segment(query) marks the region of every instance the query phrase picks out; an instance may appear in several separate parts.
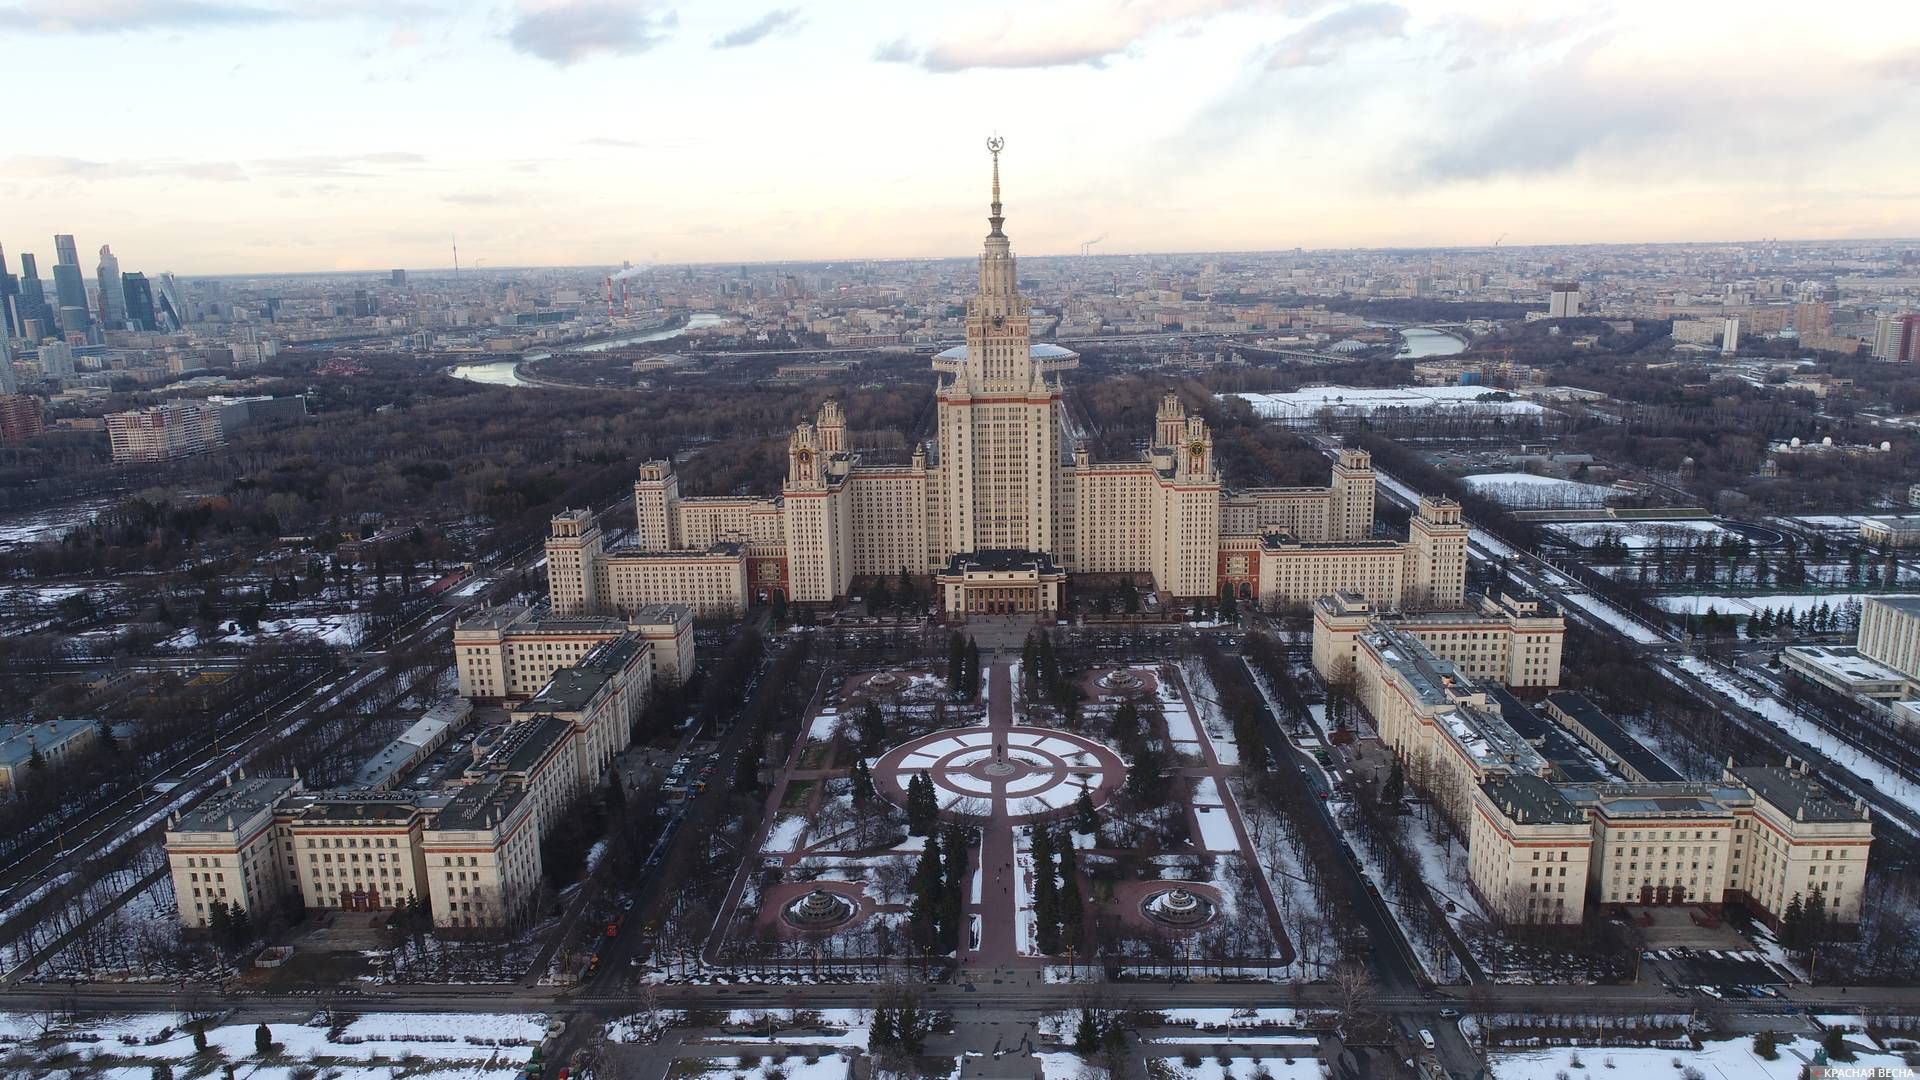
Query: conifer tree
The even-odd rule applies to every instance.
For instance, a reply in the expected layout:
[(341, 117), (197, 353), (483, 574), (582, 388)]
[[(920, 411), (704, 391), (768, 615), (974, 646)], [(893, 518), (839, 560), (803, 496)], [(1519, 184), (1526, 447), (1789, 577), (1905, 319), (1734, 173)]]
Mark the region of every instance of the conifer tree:
[(864, 806), (874, 797), (875, 791), (869, 766), (864, 758), (857, 758), (852, 769), (852, 801), (855, 806)]

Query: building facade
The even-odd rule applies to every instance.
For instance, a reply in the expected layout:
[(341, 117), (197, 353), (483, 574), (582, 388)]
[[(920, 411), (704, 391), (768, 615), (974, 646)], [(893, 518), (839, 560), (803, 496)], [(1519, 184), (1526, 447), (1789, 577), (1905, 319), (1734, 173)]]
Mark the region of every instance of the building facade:
[(1559, 685), (1566, 621), (1552, 603), (1530, 596), (1507, 593), (1468, 596), (1470, 603), (1455, 610), (1385, 613), (1354, 592), (1335, 592), (1313, 602), (1313, 664), (1322, 677), (1330, 680), (1352, 671), (1358, 659), (1360, 638), (1371, 629), (1392, 628), (1406, 633), (1471, 678), (1498, 682), (1508, 687), (1545, 688)]
[[(360, 911), (392, 910), (415, 899), (429, 904), (436, 927), (452, 930), (485, 930), (516, 926), (531, 916), (540, 892), (542, 866), (539, 847), (572, 800), (608, 776), (614, 756), (630, 744), (632, 726), (653, 693), (655, 642), (624, 626), (591, 644), (509, 712), (505, 721), (472, 733), (449, 761), (437, 763), (427, 756), (470, 717), (471, 710), (432, 713), (370, 762), (353, 787), (309, 792), (298, 778), (239, 778), (191, 811), (168, 822), (165, 841), (181, 922), (190, 928), (210, 927), (216, 901), (252, 913), (279, 906)], [(520, 643), (543, 656), (558, 641)], [(409, 765), (422, 766), (410, 783), (400, 782)], [(673, 621), (686, 628), (691, 618), (682, 610)]]
[(519, 701), (534, 697), (562, 670), (579, 663), (602, 644), (631, 633), (648, 646), (649, 683), (665, 686), (679, 685), (692, 676), (694, 665), (693, 612), (683, 605), (661, 605), (637, 608), (626, 618), (551, 615), (544, 609), (522, 605), (497, 606), (460, 622), (454, 630), (454, 647), (459, 695), (474, 701)]
[(1020, 292), (1001, 202), (996, 151), (987, 235), (978, 262), (978, 289), (966, 308), (965, 343), (934, 355), (936, 437), (912, 449), (907, 464), (867, 464), (847, 440), (846, 415), (830, 400), (789, 436), (787, 473), (779, 497), (685, 498), (669, 461), (647, 462), (634, 484), (634, 542), (609, 551), (589, 511), (573, 509), (554, 518), (547, 550), (551, 605), (559, 615), (618, 615), (655, 602), (687, 604), (701, 617), (735, 616), (751, 604), (781, 601), (822, 604), (843, 600), (857, 577), (934, 574), (947, 614), (1057, 611), (1061, 593), (1054, 575), (1129, 575), (1175, 598), (1210, 598), (1229, 588), (1240, 600), (1272, 609), (1347, 588), (1389, 606), (1457, 606), (1464, 591), (1466, 532), (1455, 503), (1423, 499), (1407, 542), (1373, 539), (1375, 480), (1368, 454), (1357, 449), (1340, 452), (1328, 487), (1230, 490), (1223, 486), (1208, 425), (1171, 393), (1159, 404), (1149, 448), (1134, 461), (1093, 462), (1064, 405), (1063, 374), (1079, 365), (1077, 353), (1030, 340), (1030, 306)]
[[(1802, 765), (1727, 767), (1719, 782), (1680, 781), (1664, 765), (1610, 766), (1620, 779), (1570, 780), (1506, 719), (1489, 676), (1472, 676), (1470, 666), (1499, 667), (1469, 652), (1464, 663), (1442, 657), (1414, 629), (1377, 620), (1355, 637), (1352, 655), (1319, 648), (1323, 633), (1316, 622), (1316, 663), (1351, 664), (1354, 697), (1372, 719), (1382, 743), (1404, 764), (1410, 785), (1426, 794), (1468, 840), (1469, 883), (1489, 914), (1502, 921), (1561, 924), (1581, 922), (1590, 905), (1697, 904), (1713, 908), (1737, 902), (1777, 925), (1793, 902), (1821, 892), (1830, 918), (1856, 923), (1872, 839), (1871, 815), (1859, 801), (1838, 798)], [(1432, 646), (1458, 648), (1463, 639), (1439, 636)], [(1589, 747), (1600, 733), (1583, 724)], [(1632, 779), (1658, 773), (1661, 780)]]
[(182, 401), (156, 406), (143, 410), (108, 414), (105, 418), (114, 461), (118, 463), (161, 462), (208, 452), (226, 444), (221, 408), (207, 403)]

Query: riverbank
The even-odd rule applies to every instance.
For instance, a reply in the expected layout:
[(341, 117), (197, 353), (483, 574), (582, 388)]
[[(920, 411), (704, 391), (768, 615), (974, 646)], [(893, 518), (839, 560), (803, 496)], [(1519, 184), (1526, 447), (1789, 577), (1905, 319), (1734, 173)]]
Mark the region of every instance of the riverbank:
[[(449, 376), (483, 384), (534, 389), (607, 389), (543, 379), (523, 367), (556, 356), (553, 350), (539, 350), (515, 357), (457, 364), (445, 371)], [(632, 331), (591, 342), (561, 348), (560, 353), (596, 353), (631, 345), (669, 340), (695, 330), (732, 321), (730, 317), (710, 312), (675, 315), (660, 326), (645, 331)]]

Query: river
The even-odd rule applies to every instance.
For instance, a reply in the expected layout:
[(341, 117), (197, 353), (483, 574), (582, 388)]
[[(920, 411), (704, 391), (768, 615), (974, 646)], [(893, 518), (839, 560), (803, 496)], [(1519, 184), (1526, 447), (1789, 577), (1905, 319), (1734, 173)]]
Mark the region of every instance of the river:
[[(517, 387), (537, 387), (520, 377), (516, 369), (520, 362), (543, 360), (553, 354), (548, 350), (537, 350), (513, 358), (465, 363), (453, 367), (448, 373), (454, 377), (484, 384)], [(685, 325), (674, 328), (624, 335), (589, 344), (567, 348), (568, 352), (599, 352), (630, 345), (667, 340), (681, 336), (690, 330), (714, 326), (731, 321), (729, 317), (713, 313), (692, 313)]]
[(1400, 330), (1404, 345), (1397, 355), (1412, 358), (1422, 358), (1453, 355), (1463, 352), (1467, 343), (1449, 333), (1424, 327), (1407, 327)]

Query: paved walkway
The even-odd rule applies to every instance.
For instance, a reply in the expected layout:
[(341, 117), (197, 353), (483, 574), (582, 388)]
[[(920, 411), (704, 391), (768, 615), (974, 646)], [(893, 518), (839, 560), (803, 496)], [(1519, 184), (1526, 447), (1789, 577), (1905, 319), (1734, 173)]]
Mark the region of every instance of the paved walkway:
[[(1005, 776), (994, 779), (995, 793), (991, 800), (992, 814), (982, 826), (982, 841), (978, 854), (980, 884), (979, 902), (967, 904), (968, 914), (977, 916), (981, 927), (979, 949), (967, 951), (962, 962), (973, 968), (1009, 966), (1022, 960), (1016, 935), (1019, 922), (1015, 893), (1015, 875), (1020, 872), (1015, 837), (1005, 794)], [(987, 672), (988, 730), (994, 734), (996, 754), (1004, 754), (1006, 732), (1013, 727), (1013, 689), (1008, 661), (996, 658)]]

